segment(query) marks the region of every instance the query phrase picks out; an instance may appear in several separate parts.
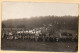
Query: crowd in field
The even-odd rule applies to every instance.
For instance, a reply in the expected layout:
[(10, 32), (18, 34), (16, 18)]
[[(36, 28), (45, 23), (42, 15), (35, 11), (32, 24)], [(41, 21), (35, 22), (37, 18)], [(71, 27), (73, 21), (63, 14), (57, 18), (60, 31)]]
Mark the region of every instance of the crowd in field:
[(58, 41), (77, 41), (78, 39), (78, 37), (75, 37), (74, 39), (71, 37), (67, 37), (66, 35), (66, 38), (61, 38), (59, 37), (60, 35), (57, 37), (55, 37), (55, 35), (58, 36), (55, 34), (56, 35), (47, 33), (45, 34), (37, 34), (39, 33), (34, 34), (26, 33), (28, 34), (24, 33), (20, 33), (16, 34), (17, 33), (13, 34), (11, 33), (7, 34), (4, 34), (3, 32), (2, 36), (2, 40), (3, 39), (16, 40), (20, 40), (18, 39), (22, 40), (35, 41), (51, 41), (49, 42)]

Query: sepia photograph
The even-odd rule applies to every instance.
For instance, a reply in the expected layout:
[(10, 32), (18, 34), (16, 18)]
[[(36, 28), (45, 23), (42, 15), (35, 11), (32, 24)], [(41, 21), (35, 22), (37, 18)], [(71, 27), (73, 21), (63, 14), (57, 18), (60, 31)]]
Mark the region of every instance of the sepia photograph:
[(56, 52), (78, 52), (78, 33), (79, 17), (79, 9), (78, 4), (68, 3), (61, 3), (45, 2), (2, 2), (2, 10), (1, 31), (1, 50), (16, 51), (39, 51)]

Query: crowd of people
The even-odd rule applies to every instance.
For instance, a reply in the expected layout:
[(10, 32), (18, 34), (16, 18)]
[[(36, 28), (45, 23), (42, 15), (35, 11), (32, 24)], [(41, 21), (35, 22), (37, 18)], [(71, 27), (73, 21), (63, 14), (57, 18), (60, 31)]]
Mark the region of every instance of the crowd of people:
[[(59, 42), (57, 41), (78, 41), (78, 37), (73, 38), (75, 39), (69, 38), (65, 37), (67, 38), (60, 38), (59, 36), (57, 37), (56, 38), (54, 34), (45, 33), (47, 34), (28, 34), (30, 33), (26, 34), (24, 33), (18, 34), (14, 33), (16, 34), (4, 34), (3, 32), (2, 37), (2, 39), (6, 39), (15, 40), (21, 40), (34, 41), (47, 41), (51, 42), (55, 41)], [(56, 34), (56, 36), (57, 36), (57, 35)]]

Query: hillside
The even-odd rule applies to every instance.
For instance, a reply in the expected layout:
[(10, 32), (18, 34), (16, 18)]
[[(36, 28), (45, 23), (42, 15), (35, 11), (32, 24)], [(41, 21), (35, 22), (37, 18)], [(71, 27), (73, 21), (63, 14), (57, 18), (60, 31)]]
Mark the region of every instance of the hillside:
[(74, 30), (78, 30), (78, 19), (80, 19), (76, 16), (60, 16), (62, 17), (58, 16), (41, 16), (39, 17), (32, 17), (29, 19), (25, 18), (21, 19), (11, 19), (3, 21), (2, 22), (2, 28), (26, 28), (30, 29), (34, 28), (43, 27), (43, 26), (47, 27), (51, 25), (52, 27), (52, 29), (65, 29)]

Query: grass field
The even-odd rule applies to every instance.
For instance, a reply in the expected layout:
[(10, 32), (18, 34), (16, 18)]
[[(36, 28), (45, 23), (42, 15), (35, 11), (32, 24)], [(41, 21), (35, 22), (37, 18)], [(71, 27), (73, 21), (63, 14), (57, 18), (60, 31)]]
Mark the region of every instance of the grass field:
[(15, 50), (28, 51), (45, 51), (58, 52), (65, 52), (66, 51), (71, 52), (76, 50), (77, 46), (77, 42), (37, 42), (24, 40), (2, 40), (1, 45), (1, 49), (4, 50)]

